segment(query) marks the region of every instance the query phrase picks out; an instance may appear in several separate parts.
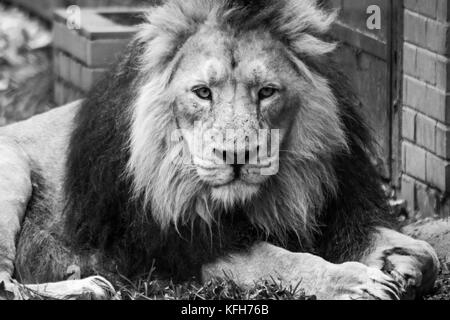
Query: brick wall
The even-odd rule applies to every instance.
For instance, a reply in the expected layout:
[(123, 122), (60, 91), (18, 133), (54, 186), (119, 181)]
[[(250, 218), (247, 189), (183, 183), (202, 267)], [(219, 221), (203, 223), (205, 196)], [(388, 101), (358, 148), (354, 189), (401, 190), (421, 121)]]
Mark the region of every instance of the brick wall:
[(54, 99), (57, 105), (62, 105), (83, 97), (89, 90), (103, 75), (122, 53), (132, 37), (137, 30), (135, 24), (140, 23), (142, 10), (134, 7), (123, 7), (117, 8), (103, 7), (99, 8), (82, 8), (80, 20), (81, 24), (79, 29), (73, 30), (67, 27), (67, 11), (63, 9), (55, 11), (53, 24), (54, 70), (55, 79), (54, 94)]
[(449, 31), (450, 11), (450, 0), (405, 0), (404, 21), (404, 60), (402, 127), (402, 196), (408, 201), (408, 207), (412, 213), (420, 217), (450, 214), (450, 60), (450, 35)]

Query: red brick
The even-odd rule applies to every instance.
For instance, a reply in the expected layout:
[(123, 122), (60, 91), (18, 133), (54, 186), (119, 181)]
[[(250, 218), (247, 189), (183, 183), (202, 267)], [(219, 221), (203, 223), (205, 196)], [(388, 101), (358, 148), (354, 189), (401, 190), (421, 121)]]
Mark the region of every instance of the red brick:
[(401, 164), (401, 169), (403, 173), (406, 173), (407, 151), (407, 144), (405, 143), (401, 143), (401, 151), (402, 149), (401, 156), (402, 159)]
[(437, 0), (420, 0), (418, 1), (417, 2), (417, 12), (429, 17), (435, 19), (437, 15)]
[(417, 52), (417, 48), (415, 45), (404, 42), (404, 47), (403, 67), (403, 71), (407, 74), (415, 77), (417, 76), (416, 67)]
[[(426, 89), (426, 84), (414, 78), (405, 75), (404, 80), (404, 84), (406, 88), (404, 95), (404, 101), (407, 106), (411, 107), (416, 110), (422, 110), (425, 103)], [(434, 114), (437, 115), (439, 114)]]
[(70, 75), (71, 63), (71, 59), (66, 55), (62, 53), (60, 53), (60, 65), (59, 72), (58, 76), (63, 79), (67, 81), (70, 81)]
[(438, 123), (436, 127), (436, 154), (440, 157), (445, 159), (450, 160), (450, 127), (442, 124)]
[(446, 45), (449, 41), (449, 28), (448, 24), (428, 19), (426, 25), (426, 48), (434, 52), (444, 55), (448, 55), (450, 51), (449, 50), (450, 48)]
[(53, 27), (54, 33), (54, 47), (68, 53), (72, 56), (83, 62), (87, 60), (87, 49), (86, 51), (87, 44), (87, 40), (83, 37), (78, 34), (74, 30), (70, 30), (63, 24), (55, 23)]
[(426, 158), (426, 179), (425, 181), (429, 183), (433, 186), (441, 190), (442, 191), (446, 192), (450, 191), (450, 164), (449, 162), (434, 155), (430, 153), (427, 153)]
[(450, 92), (450, 59), (447, 63), (446, 67), (447, 81), (446, 90), (445, 90), (447, 93)]
[(450, 21), (450, 3), (447, 1), (449, 0), (438, 0), (437, 5), (437, 20), (442, 22), (446, 22)]
[(404, 150), (405, 166), (405, 170), (407, 174), (418, 179), (422, 181), (426, 181), (426, 151), (423, 149), (407, 142), (403, 142), (405, 148)]
[(122, 54), (128, 44), (130, 40), (116, 39), (118, 40), (104, 40), (88, 41), (87, 48), (87, 57), (86, 64), (88, 67), (99, 68), (103, 68), (108, 67), (115, 62), (118, 57)]
[(82, 98), (83, 97), (83, 93), (82, 93), (76, 88), (71, 85), (65, 83), (63, 84), (64, 100), (64, 104), (66, 104), (77, 100)]
[[(444, 96), (445, 103), (447, 110), (450, 110), (450, 91), (448, 94), (447, 92)], [(446, 123), (449, 124), (450, 121), (448, 119)]]
[(57, 75), (61, 72), (59, 71), (60, 65), (60, 58), (61, 52), (60, 52), (57, 50), (53, 50), (53, 74)]
[(90, 90), (93, 85), (101, 78), (106, 71), (106, 69), (94, 69), (83, 66), (81, 72), (81, 84), (80, 88), (85, 91), (86, 91)]
[(403, 108), (402, 117), (402, 137), (407, 139), (413, 142), (415, 141), (416, 133), (416, 117), (417, 113), (413, 110), (409, 108), (405, 107)]
[(441, 90), (449, 92), (450, 90), (450, 61), (449, 59), (439, 55), (437, 55), (436, 64), (436, 87)]
[(69, 79), (71, 84), (79, 88), (80, 88), (81, 82), (81, 66), (78, 62), (73, 59), (70, 59), (70, 75)]
[(417, 45), (421, 47), (429, 49), (429, 50), (442, 55), (449, 55), (450, 49), (447, 45), (449, 34), (449, 28), (448, 23), (435, 20), (428, 18), (413, 11), (406, 9), (404, 15), (404, 26), (405, 34), (404, 36), (406, 41)]
[(419, 13), (428, 17), (435, 18), (436, 18), (437, 14), (438, 2), (439, 0), (405, 0), (404, 6), (408, 9), (417, 13)]
[(409, 76), (405, 75), (404, 79), (407, 92), (404, 93), (404, 104), (434, 119), (446, 124), (450, 123), (450, 109), (447, 105), (449, 101), (444, 91), (438, 89), (424, 82)]
[(435, 151), (436, 137), (436, 129), (437, 121), (419, 113), (416, 118), (416, 143), (421, 146), (428, 150), (433, 152)]
[(406, 75), (405, 75), (403, 80), (402, 83), (402, 91), (404, 99), (403, 98), (404, 105), (408, 105), (407, 101), (408, 93), (408, 83)]
[(417, 4), (418, 0), (404, 0), (404, 6), (405, 8), (410, 10), (413, 11), (417, 12), (418, 10), (417, 8)]
[(425, 44), (427, 31), (427, 19), (414, 12), (405, 9), (404, 20), (404, 34), (405, 40), (414, 44), (421, 45)]
[(64, 90), (63, 85), (61, 82), (57, 81), (55, 81), (54, 88), (54, 99), (55, 103), (59, 106), (64, 104), (65, 103), (64, 98)]
[(427, 50), (421, 49), (417, 49), (416, 71), (415, 75), (421, 80), (433, 85), (436, 85), (436, 74), (437, 62), (438, 58), (436, 53), (431, 52)]

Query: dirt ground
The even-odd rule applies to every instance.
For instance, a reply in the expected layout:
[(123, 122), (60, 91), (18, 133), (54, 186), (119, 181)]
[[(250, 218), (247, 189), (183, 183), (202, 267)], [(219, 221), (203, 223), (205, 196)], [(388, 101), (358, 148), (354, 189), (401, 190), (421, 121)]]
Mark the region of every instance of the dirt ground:
[[(51, 31), (47, 25), (15, 8), (6, 7), (0, 3), (0, 126), (28, 118), (32, 115), (47, 111), (55, 106), (53, 102), (53, 83), (51, 53)], [(263, 299), (310, 299), (298, 293), (295, 288), (283, 288), (280, 284), (268, 283), (262, 284), (249, 291), (243, 291), (231, 282), (213, 283), (200, 287), (194, 284), (176, 285), (165, 282), (154, 281), (150, 279), (143, 279), (123, 288), (121, 292), (124, 299)], [(424, 299), (428, 300), (450, 300), (450, 263), (443, 262), (444, 267), (440, 275), (433, 293)]]
[(434, 291), (429, 295), (428, 295), (423, 299), (428, 300), (446, 300), (446, 301), (450, 300), (450, 274), (447, 270), (446, 272), (441, 272), (437, 281), (435, 287)]

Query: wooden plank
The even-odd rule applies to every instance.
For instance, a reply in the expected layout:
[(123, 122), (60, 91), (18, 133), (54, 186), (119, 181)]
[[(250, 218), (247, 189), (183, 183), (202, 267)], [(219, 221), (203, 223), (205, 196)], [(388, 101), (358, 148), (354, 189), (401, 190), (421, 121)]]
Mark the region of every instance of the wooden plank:
[(341, 22), (337, 22), (333, 27), (331, 33), (332, 37), (341, 41), (351, 46), (367, 52), (383, 60), (387, 61), (389, 58), (389, 52), (387, 43), (373, 37), (367, 34), (358, 31), (349, 26), (348, 26)]
[(404, 15), (404, 0), (396, 0), (392, 2), (391, 27), (391, 73), (391, 77), (390, 82), (392, 90), (391, 93), (391, 125), (391, 180), (394, 187), (400, 189), (402, 169), (401, 144), (402, 113), (403, 97), (403, 48), (404, 44), (403, 40), (404, 32), (404, 23), (403, 19)]
[[(382, 42), (387, 43), (389, 35), (389, 31), (391, 8), (391, 2), (397, 0), (341, 0), (341, 6), (340, 21), (346, 25), (359, 32), (365, 34)], [(367, 20), (369, 16), (366, 9), (373, 5), (379, 6), (381, 13), (381, 29), (369, 30), (367, 26)]]
[(336, 60), (350, 80), (351, 84), (361, 101), (361, 111), (365, 118), (368, 122), (377, 145), (377, 158), (373, 159), (384, 178), (390, 178), (390, 145), (391, 141), (390, 136), (389, 90), (389, 86), (386, 80), (389, 76), (390, 69), (387, 62), (374, 56), (367, 52), (355, 48), (347, 44), (342, 44), (336, 53)]
[[(398, 84), (394, 82), (396, 78), (393, 73), (397, 65), (393, 51), (396, 34), (392, 34), (397, 12), (393, 13), (393, 6), (394, 0), (329, 0), (334, 7), (341, 8), (339, 20), (332, 29), (332, 36), (342, 43), (336, 54), (338, 61), (349, 78), (362, 103), (362, 111), (369, 123), (378, 146), (378, 158), (374, 159), (383, 177), (387, 179), (396, 178), (397, 172), (394, 168), (394, 162), (398, 165), (399, 147), (395, 142), (399, 136), (400, 125), (398, 125), (399, 115), (394, 105), (394, 93)], [(371, 5), (376, 5), (380, 7), (382, 16), (381, 30), (369, 30), (366, 25), (368, 16), (366, 9)]]

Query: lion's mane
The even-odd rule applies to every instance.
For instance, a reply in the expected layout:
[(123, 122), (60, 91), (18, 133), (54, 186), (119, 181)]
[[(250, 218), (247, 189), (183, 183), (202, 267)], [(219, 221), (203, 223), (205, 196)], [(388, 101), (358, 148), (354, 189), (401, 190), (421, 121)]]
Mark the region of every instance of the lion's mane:
[[(320, 254), (331, 261), (340, 261), (357, 256), (366, 247), (375, 226), (388, 224), (388, 212), (378, 176), (370, 161), (372, 138), (357, 111), (359, 103), (348, 87), (345, 77), (337, 71), (329, 54), (336, 46), (323, 39), (335, 18), (335, 13), (318, 7), (313, 1), (276, 1), (176, 0), (150, 10), (137, 37), (130, 45), (127, 53), (108, 75), (93, 88), (79, 111), (70, 144), (65, 188), (67, 197), (66, 216), (66, 232), (68, 239), (79, 249), (100, 249), (107, 255), (115, 257), (123, 273), (130, 275), (146, 271), (155, 259), (157, 270), (176, 278), (184, 278), (197, 275), (203, 264), (237, 249), (244, 249), (259, 240), (271, 241), (295, 251), (308, 251)], [(195, 33), (199, 26), (206, 23), (224, 30), (239, 32), (263, 28), (285, 44), (294, 67), (307, 74), (315, 90), (303, 93), (307, 98), (287, 139), (282, 146), (279, 174), (271, 178), (254, 200), (247, 204), (228, 208), (210, 199), (207, 187), (201, 183), (193, 170), (189, 170), (173, 161), (180, 145), (169, 143), (170, 133), (175, 127), (171, 96), (166, 90), (177, 67), (178, 53), (187, 39)]]

